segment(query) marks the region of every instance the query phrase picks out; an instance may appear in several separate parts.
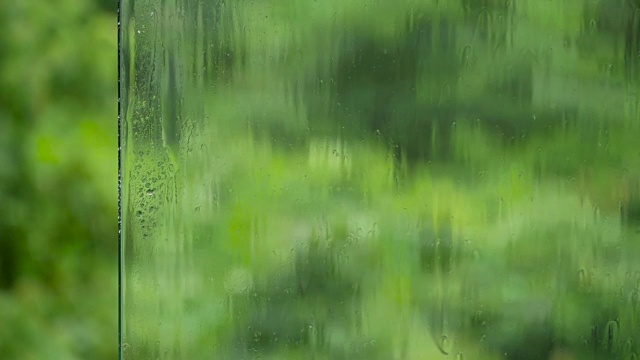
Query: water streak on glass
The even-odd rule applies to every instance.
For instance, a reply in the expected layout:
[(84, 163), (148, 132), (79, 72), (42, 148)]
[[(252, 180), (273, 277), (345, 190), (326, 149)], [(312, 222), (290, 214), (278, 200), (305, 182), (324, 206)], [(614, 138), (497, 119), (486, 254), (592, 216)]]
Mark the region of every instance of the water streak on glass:
[(258, 0), (125, 0), (121, 2), (122, 266), (122, 355), (124, 359), (509, 359), (637, 359), (640, 350), (640, 3), (636, 0)]

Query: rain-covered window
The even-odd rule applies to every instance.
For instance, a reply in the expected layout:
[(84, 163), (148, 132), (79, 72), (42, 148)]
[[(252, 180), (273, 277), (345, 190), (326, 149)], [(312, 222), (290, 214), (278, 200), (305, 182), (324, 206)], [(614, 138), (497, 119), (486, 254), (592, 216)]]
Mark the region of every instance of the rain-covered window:
[(124, 359), (349, 359), (378, 360), (405, 359), (510, 360), (639, 359), (640, 348), (640, 1), (624, 0), (123, 0), (121, 6), (121, 147), (122, 205), (121, 348)]

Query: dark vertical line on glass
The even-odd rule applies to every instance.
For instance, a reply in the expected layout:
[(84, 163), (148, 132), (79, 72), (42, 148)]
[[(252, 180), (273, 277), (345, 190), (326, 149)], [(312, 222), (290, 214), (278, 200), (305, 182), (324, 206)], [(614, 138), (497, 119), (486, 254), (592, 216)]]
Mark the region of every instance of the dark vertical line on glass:
[(122, 313), (123, 303), (122, 280), (123, 271), (122, 246), (123, 239), (122, 224), (123, 219), (122, 208), (122, 123), (122, 94), (121, 87), (122, 69), (121, 65), (122, 51), (122, 0), (119, 0), (117, 12), (117, 35), (118, 39), (117, 50), (117, 67), (118, 105), (118, 116), (117, 120), (118, 134), (118, 186), (118, 306), (118, 331), (118, 358), (122, 360)]

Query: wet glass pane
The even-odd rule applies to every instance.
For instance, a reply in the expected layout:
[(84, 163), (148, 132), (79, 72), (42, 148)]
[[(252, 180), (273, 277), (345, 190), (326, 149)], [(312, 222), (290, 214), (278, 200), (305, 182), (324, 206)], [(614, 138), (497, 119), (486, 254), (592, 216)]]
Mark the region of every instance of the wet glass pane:
[(635, 0), (208, 0), (123, 0), (121, 5), (122, 349), (124, 359), (529, 359), (638, 359), (640, 354), (640, 106), (640, 3)]

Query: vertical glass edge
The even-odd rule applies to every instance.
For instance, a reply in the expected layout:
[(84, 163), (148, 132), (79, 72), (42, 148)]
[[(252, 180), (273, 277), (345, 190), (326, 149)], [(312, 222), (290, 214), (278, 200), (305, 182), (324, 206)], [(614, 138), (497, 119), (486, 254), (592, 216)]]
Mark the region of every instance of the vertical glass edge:
[(117, 263), (118, 269), (118, 322), (117, 326), (118, 340), (118, 359), (123, 359), (122, 348), (122, 335), (123, 287), (123, 276), (124, 272), (123, 265), (123, 238), (122, 223), (123, 219), (122, 194), (122, 188), (123, 174), (122, 163), (123, 151), (122, 147), (123, 143), (122, 134), (123, 119), (122, 108), (122, 68), (121, 64), (122, 54), (122, 2), (125, 0), (118, 0), (117, 15), (117, 65), (118, 103), (117, 134), (118, 142), (118, 221), (118, 259)]

